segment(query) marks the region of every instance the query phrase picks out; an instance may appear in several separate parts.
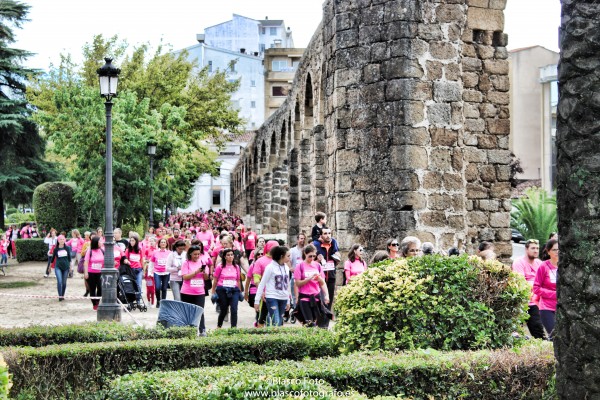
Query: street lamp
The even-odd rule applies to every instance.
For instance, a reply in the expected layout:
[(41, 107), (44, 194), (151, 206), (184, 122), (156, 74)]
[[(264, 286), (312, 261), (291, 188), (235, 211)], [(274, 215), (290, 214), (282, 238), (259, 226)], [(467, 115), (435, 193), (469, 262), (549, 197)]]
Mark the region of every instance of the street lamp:
[(106, 122), (106, 164), (105, 179), (106, 183), (105, 198), (105, 233), (104, 266), (101, 272), (101, 281), (102, 299), (97, 312), (97, 321), (105, 320), (116, 321), (121, 321), (121, 308), (117, 301), (117, 286), (118, 272), (115, 267), (114, 257), (113, 216), (112, 161), (112, 98), (117, 96), (117, 92), (118, 76), (121, 70), (112, 65), (112, 58), (105, 58), (105, 65), (97, 70), (99, 78), (101, 96), (105, 98)]
[(147, 147), (147, 153), (150, 158), (150, 209), (149, 222), (149, 226), (154, 227), (153, 214), (153, 160), (156, 153), (156, 144), (152, 143), (153, 142), (148, 142)]

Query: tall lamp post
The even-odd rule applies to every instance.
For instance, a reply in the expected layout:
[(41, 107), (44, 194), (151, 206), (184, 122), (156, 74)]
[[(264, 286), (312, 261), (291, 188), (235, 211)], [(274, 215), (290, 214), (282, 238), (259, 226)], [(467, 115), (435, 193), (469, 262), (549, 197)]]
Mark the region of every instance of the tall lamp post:
[(100, 90), (101, 96), (105, 98), (106, 121), (106, 166), (105, 179), (106, 183), (105, 198), (105, 235), (104, 266), (101, 272), (101, 280), (102, 300), (98, 308), (97, 315), (97, 321), (107, 320), (114, 321), (121, 321), (121, 308), (117, 301), (117, 286), (118, 272), (115, 267), (114, 256), (113, 216), (112, 159), (112, 98), (117, 96), (117, 92), (118, 76), (121, 70), (112, 65), (112, 58), (105, 58), (105, 65), (96, 71), (99, 76)]
[(156, 153), (156, 144), (152, 142), (148, 142), (147, 147), (147, 153), (150, 159), (150, 205), (149, 222), (149, 226), (154, 226), (153, 214), (154, 210), (153, 203), (153, 160)]

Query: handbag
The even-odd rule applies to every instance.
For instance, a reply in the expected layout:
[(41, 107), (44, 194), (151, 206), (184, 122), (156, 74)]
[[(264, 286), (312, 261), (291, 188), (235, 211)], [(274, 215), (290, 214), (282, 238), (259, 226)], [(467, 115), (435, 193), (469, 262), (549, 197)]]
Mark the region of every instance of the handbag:
[(79, 274), (83, 274), (84, 272), (84, 266), (85, 258), (83, 257), (79, 260), (78, 264), (77, 271)]

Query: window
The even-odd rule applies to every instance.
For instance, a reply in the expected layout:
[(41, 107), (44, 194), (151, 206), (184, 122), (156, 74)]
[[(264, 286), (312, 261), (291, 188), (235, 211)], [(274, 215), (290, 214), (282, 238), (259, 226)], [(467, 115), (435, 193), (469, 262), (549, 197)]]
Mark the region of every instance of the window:
[(272, 71), (278, 72), (279, 71), (286, 71), (288, 68), (288, 64), (287, 60), (283, 61), (274, 61), (276, 60), (272, 61)]
[(273, 86), (272, 89), (272, 96), (279, 97), (286, 96), (287, 94), (287, 89), (281, 86)]
[(251, 101), (251, 108), (256, 108), (256, 101)]
[(261, 34), (265, 35), (266, 33), (266, 28), (262, 27), (264, 28), (261, 28)]
[(259, 51), (261, 52), (265, 52), (265, 44), (259, 44)]
[(212, 193), (212, 202), (213, 206), (222, 204), (221, 203), (221, 194), (220, 190), (213, 190)]
[(208, 71), (211, 72), (213, 71), (213, 66), (212, 61), (209, 60), (208, 63)]
[(277, 34), (277, 28), (273, 27), (271, 27), (270, 30), (270, 36), (276, 36)]
[(236, 61), (238, 60), (232, 60), (230, 64), (231, 73), (232, 72), (236, 72)]
[(251, 80), (251, 87), (256, 87), (256, 81), (255, 80)]

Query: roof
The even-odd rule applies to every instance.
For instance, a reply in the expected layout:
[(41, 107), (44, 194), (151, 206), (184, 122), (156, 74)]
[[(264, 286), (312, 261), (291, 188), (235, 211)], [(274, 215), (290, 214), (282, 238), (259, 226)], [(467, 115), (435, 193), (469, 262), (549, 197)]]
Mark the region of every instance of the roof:
[(259, 20), (260, 24), (264, 26), (278, 26), (282, 25), (284, 21), (282, 20)]
[(230, 140), (228, 141), (243, 142), (250, 142), (256, 133), (256, 131), (248, 130), (239, 135), (228, 135), (230, 136)]
[(539, 45), (535, 45), (531, 46), (525, 47), (509, 50), (509, 53), (514, 53), (532, 49), (535, 48), (541, 48), (548, 51), (558, 54), (558, 53), (543, 46)]

